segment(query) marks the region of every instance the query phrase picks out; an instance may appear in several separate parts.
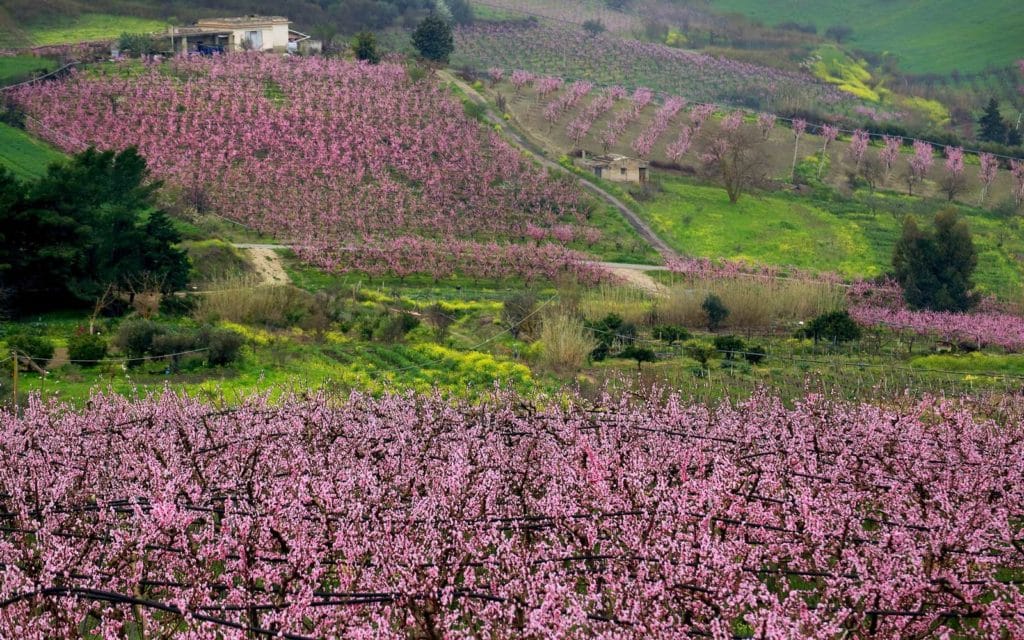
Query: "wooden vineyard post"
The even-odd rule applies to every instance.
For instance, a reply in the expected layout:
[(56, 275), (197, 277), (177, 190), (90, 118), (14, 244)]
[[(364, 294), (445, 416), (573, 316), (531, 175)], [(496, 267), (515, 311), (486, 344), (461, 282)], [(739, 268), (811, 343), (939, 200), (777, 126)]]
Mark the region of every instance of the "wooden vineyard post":
[(17, 415), (18, 403), (18, 382), (19, 368), (17, 352), (13, 349), (11, 352), (11, 357), (13, 369), (12, 376), (13, 405), (15, 413)]

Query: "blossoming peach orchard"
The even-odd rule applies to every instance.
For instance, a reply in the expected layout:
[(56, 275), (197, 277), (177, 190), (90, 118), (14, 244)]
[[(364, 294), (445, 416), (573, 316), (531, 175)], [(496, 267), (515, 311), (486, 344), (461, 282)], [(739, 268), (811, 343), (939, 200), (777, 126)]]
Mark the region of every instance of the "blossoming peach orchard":
[[(0, 412), (0, 636), (7, 638), (70, 638), (85, 630), (98, 637), (279, 637), (424, 638), (617, 637), (901, 638), (918, 637), (1010, 638), (1024, 636), (1024, 544), (1020, 529), (1024, 499), (1024, 438), (1018, 397), (994, 408), (930, 400), (896, 409), (841, 405), (810, 396), (790, 410), (768, 395), (715, 410), (679, 402), (585, 402), (578, 397), (541, 408), (502, 394), (479, 406), (454, 405), (438, 397), (351, 397), (341, 404), (319, 397), (270, 405), (257, 399), (225, 411), (169, 394), (144, 401), (97, 395), (82, 414), (34, 401), (22, 417)], [(984, 409), (1000, 421), (978, 417)]]
[(225, 216), (298, 243), (301, 256), (324, 267), (405, 273), (418, 270), (444, 276), (456, 269), (467, 275), (553, 277), (568, 270), (585, 279), (597, 276), (578, 254), (557, 243), (529, 248), (508, 243), (524, 239), (527, 220), (546, 228), (569, 227), (568, 237), (593, 237), (594, 228), (587, 226), (587, 208), (575, 183), (550, 179), (499, 137), (465, 116), (460, 104), (431, 82), (412, 82), (402, 65), (361, 65), (337, 60), (243, 55), (201, 59), (181, 59), (108, 73), (78, 73), (66, 82), (37, 85), (20, 90), (15, 97), (30, 114), (29, 128), (70, 152), (92, 145), (107, 149), (137, 145), (157, 176), (205, 201)]

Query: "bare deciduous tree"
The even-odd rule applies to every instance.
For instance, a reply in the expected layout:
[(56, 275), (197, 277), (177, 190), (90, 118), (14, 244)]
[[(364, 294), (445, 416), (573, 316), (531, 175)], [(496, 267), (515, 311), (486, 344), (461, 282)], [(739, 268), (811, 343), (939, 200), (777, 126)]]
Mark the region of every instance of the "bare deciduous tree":
[(731, 203), (736, 203), (743, 193), (763, 185), (767, 182), (769, 163), (764, 148), (764, 139), (760, 132), (747, 126), (741, 126), (733, 130), (721, 129), (714, 138), (706, 144), (700, 156), (705, 176), (722, 184), (726, 191)]

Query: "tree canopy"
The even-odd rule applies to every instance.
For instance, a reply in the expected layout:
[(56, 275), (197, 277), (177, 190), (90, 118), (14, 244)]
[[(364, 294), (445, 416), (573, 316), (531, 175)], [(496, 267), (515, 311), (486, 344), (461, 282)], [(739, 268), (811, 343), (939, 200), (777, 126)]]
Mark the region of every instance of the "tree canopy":
[(43, 177), (23, 184), (5, 171), (0, 171), (0, 287), (12, 295), (15, 307), (39, 308), (71, 302), (93, 300), (109, 288), (130, 294), (143, 288), (167, 291), (183, 288), (187, 281), (189, 265), (186, 254), (173, 246), (181, 239), (165, 213), (157, 208), (154, 195), (160, 184), (150, 180), (145, 161), (134, 148), (118, 152), (88, 149), (65, 164), (53, 164)]
[(966, 311), (977, 303), (972, 276), (977, 264), (977, 254), (967, 224), (959, 218), (955, 210), (948, 209), (938, 213), (935, 217), (932, 231), (927, 231), (920, 228), (913, 217), (908, 217), (905, 222), (902, 235), (894, 250), (893, 265), (897, 279), (903, 287), (905, 301), (911, 308), (941, 311)]
[(454, 50), (454, 41), (451, 27), (445, 20), (435, 15), (430, 15), (423, 19), (412, 34), (412, 43), (425, 59), (436, 62), (447, 62), (450, 55)]

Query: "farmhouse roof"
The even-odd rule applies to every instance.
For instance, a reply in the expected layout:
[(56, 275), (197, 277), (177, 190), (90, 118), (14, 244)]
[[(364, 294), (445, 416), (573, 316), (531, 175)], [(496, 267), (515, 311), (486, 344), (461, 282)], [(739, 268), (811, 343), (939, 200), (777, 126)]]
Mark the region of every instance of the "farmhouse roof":
[(280, 16), (263, 16), (251, 14), (246, 16), (234, 17), (227, 17), (200, 19), (196, 22), (196, 26), (217, 26), (221, 25), (240, 26), (271, 24), (286, 24), (289, 22), (288, 18)]
[(613, 153), (582, 158), (586, 163), (593, 166), (605, 166), (616, 163), (629, 162), (635, 162), (641, 166), (646, 166), (647, 163), (643, 160)]
[(288, 25), (289, 21), (287, 17), (275, 16), (248, 15), (237, 17), (228, 17), (201, 19), (192, 25), (183, 27), (174, 27), (171, 32), (177, 36), (224, 34), (247, 27), (262, 27), (276, 25)]

